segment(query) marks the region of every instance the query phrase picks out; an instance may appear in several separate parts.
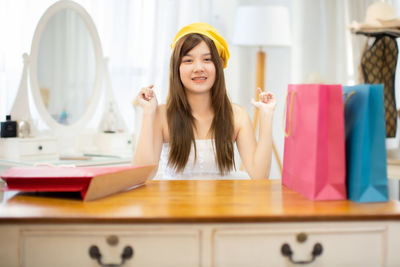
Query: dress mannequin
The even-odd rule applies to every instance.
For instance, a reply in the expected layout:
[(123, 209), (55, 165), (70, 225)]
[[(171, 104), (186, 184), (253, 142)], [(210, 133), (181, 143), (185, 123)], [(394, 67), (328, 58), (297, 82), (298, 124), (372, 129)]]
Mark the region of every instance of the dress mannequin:
[(371, 5), (367, 9), (365, 21), (360, 23), (354, 21), (350, 27), (353, 33), (375, 38), (373, 44), (365, 49), (362, 55), (360, 66), (361, 70), (361, 76), (359, 80), (364, 83), (377, 84), (384, 84), (384, 89), (385, 118), (386, 126), (386, 137), (390, 138), (396, 136), (397, 122), (397, 112), (395, 96), (395, 76), (398, 53), (398, 48), (396, 38), (400, 36), (400, 20), (396, 16), (394, 8), (387, 3), (383, 2), (376, 2)]

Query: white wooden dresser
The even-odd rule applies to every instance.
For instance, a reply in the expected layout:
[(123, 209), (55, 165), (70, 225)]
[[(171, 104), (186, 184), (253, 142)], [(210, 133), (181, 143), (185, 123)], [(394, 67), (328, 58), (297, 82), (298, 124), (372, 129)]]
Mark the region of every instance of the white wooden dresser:
[(124, 266), (228, 266), (297, 266), (292, 261), (308, 266), (400, 266), (400, 203), (392, 200), (386, 203), (360, 204), (349, 201), (310, 201), (281, 185), (280, 180), (229, 180), (223, 181), (149, 181), (145, 186), (92, 202), (83, 202), (71, 195), (59, 194), (19, 194), (6, 198), (0, 206), (0, 266), (97, 266), (101, 263), (117, 266), (124, 261)]

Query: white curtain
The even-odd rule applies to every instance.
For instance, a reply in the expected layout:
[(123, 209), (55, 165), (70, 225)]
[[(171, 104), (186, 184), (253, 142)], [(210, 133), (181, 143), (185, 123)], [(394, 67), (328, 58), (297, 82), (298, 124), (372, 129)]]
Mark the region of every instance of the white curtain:
[(369, 0), (358, 0), (354, 1), (344, 0), (331, 1), (327, 0), (305, 0), (303, 1), (292, 1), (293, 35), (292, 82), (304, 82), (316, 80), (320, 80), (329, 83), (340, 83), (345, 85), (356, 84), (358, 77), (357, 69), (360, 61), (362, 47), (366, 39), (360, 35), (352, 35), (347, 27), (353, 20), (358, 21), (364, 21), (367, 8), (370, 4), (377, 1)]
[[(193, 22), (201, 21), (210, 22), (212, 15), (212, 0), (116, 0), (112, 1), (104, 0), (77, 0), (76, 2), (83, 6), (92, 18), (97, 28), (100, 38), (104, 56), (109, 58), (109, 69), (113, 92), (124, 121), (130, 132), (134, 132), (135, 116), (132, 101), (141, 87), (153, 84), (160, 103), (165, 102), (168, 88), (168, 79), (170, 44), (174, 36), (180, 27)], [(30, 48), (34, 31), (39, 20), (45, 11), (56, 0), (1, 0), (0, 5), (0, 31), (1, 35), (0, 50), (0, 120), (4, 120), (11, 108), (20, 82), (23, 65), (22, 58), (23, 53), (30, 53)]]

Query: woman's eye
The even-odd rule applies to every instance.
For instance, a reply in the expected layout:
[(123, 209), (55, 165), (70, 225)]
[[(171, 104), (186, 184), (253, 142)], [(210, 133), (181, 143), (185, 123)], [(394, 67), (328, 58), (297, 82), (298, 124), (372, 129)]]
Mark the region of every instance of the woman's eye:
[(207, 62), (212, 61), (212, 59), (210, 58), (205, 58), (206, 63)]
[(193, 61), (190, 59), (184, 59), (183, 62), (185, 63), (189, 63)]

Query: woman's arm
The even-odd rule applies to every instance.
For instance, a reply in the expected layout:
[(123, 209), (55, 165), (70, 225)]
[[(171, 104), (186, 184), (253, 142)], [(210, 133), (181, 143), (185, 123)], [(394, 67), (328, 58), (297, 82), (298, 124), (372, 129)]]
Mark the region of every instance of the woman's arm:
[(243, 163), (249, 175), (252, 179), (265, 179), (269, 178), (272, 154), (272, 127), (273, 115), (276, 102), (273, 94), (269, 92), (263, 94), (259, 89), (260, 95), (260, 102), (253, 102), (254, 106), (259, 109), (259, 137), (257, 142), (256, 140), (252, 124), (248, 114), (243, 108), (239, 108), (239, 115), (238, 117), (239, 129), (236, 141), (239, 152)]
[(162, 147), (163, 138), (162, 133), (162, 118), (161, 114), (154, 91), (152, 90), (153, 86), (150, 86), (141, 90), (137, 97), (138, 104), (143, 108), (143, 113), (141, 127), (138, 140), (136, 147), (135, 152), (132, 163), (134, 165), (145, 165), (158, 164)]

